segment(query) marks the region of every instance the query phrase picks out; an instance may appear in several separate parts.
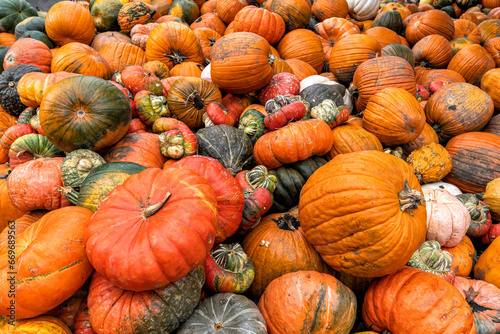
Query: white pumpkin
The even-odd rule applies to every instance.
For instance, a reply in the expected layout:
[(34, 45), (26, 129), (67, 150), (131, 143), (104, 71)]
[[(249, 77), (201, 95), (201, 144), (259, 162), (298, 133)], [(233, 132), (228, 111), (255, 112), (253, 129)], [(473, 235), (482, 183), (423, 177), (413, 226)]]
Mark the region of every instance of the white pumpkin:
[(353, 105), (352, 96), (349, 90), (347, 89), (341, 84), (335, 81), (332, 81), (325, 77), (320, 75), (313, 75), (303, 79), (300, 83), (300, 91), (312, 85), (317, 84), (334, 85), (342, 86), (341, 92), (343, 92), (343, 98), (344, 104), (348, 109), (350, 114), (354, 113), (353, 112)]
[[(208, 78), (209, 79), (211, 79), (211, 64), (208, 64), (203, 70), (201, 74), (201, 78), (204, 79)], [(208, 80), (210, 81), (212, 80)]]
[(376, 15), (380, 5), (380, 0), (347, 0), (348, 5), (349, 9), (349, 14), (358, 21), (362, 21), (366, 20), (371, 19)]
[(462, 194), (462, 192), (459, 188), (452, 184), (440, 181), (439, 182), (435, 182), (426, 184), (421, 186), (422, 190), (427, 188), (432, 189), (437, 189), (446, 190), (452, 194), (454, 196), (456, 196)]
[(300, 83), (300, 92), (306, 88), (312, 85), (317, 84), (321, 84), (326, 82), (330, 82), (330, 78), (329, 80), (327, 77), (319, 75), (313, 75), (303, 79)]
[(426, 240), (433, 240), (438, 241), (441, 246), (448, 247), (454, 247), (460, 243), (466, 233), (471, 221), (470, 215), (464, 204), (446, 190), (426, 188), (422, 190), (425, 199), (427, 214), (427, 233)]

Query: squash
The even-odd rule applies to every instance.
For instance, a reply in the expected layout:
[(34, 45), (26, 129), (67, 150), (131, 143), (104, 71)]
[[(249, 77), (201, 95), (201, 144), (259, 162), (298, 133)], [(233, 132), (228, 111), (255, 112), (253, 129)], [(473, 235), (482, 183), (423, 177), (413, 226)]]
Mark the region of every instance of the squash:
[(63, 321), (58, 318), (51, 316), (44, 315), (35, 318), (22, 320), (18, 320), (15, 322), (15, 326), (10, 324), (10, 323), (0, 327), (0, 334), (28, 334), (32, 333), (47, 334), (72, 334), (72, 331), (65, 325)]
[(10, 33), (15, 33), (15, 27), (21, 22), (27, 18), (37, 16), (37, 12), (33, 6), (28, 2), (24, 0), (4, 0), (0, 5), (0, 31), (4, 31)]
[(485, 49), (479, 45), (475, 44), (464, 47), (456, 54), (448, 64), (448, 69), (453, 70), (462, 75), (467, 82), (479, 86), (483, 75), (489, 70), (495, 68), (495, 61)]
[(451, 157), (444, 147), (435, 143), (431, 143), (413, 151), (408, 157), (407, 160), (408, 164), (412, 167), (418, 180), (422, 183), (430, 183), (439, 181), (451, 171), (452, 165)]
[(474, 267), (474, 278), (485, 281), (496, 286), (498, 288), (500, 288), (500, 254), (499, 250), (500, 242), (500, 238), (496, 237), (487, 248), (480, 256), (477, 262)]
[(95, 168), (105, 163), (105, 160), (97, 153), (87, 149), (74, 150), (66, 156), (61, 166), (62, 177), (63, 183), (65, 187), (75, 187), (79, 188), (90, 172)]
[(425, 123), (424, 127), (421, 133), (417, 138), (412, 141), (401, 146), (405, 154), (408, 155), (412, 152), (422, 147), (433, 143), (438, 144), (439, 140), (438, 136), (435, 130), (427, 123)]
[[(496, 110), (500, 110), (500, 86), (497, 84), (500, 73), (500, 69), (495, 68), (488, 71), (484, 74), (481, 80), (481, 89), (488, 94), (491, 98), (494, 104)], [(493, 118), (491, 123), (493, 122)]]
[(118, 17), (120, 10), (123, 6), (122, 2), (119, 0), (95, 0), (90, 11), (91, 14), (94, 20), (94, 24), (98, 31), (117, 31), (121, 29), (118, 23)]
[(122, 6), (119, 11), (117, 17), (117, 21), (120, 28), (125, 34), (129, 34), (134, 25), (140, 24), (144, 24), (151, 23), (159, 19), (161, 15), (155, 7), (147, 3), (140, 1), (130, 1)]
[(426, 227), (426, 211), (420, 185), (411, 168), (405, 161), (388, 154), (377, 151), (361, 151), (339, 155), (320, 168), (309, 178), (302, 190), (299, 205), (299, 218), (307, 239), (317, 250), (325, 261), (335, 270), (355, 276), (368, 277), (382, 276), (396, 271), (406, 264), (414, 252), (425, 241)]
[(456, 277), (455, 268), (452, 264), (453, 259), (450, 253), (442, 249), (438, 241), (430, 240), (423, 243), (412, 256), (407, 265), (436, 275), (444, 279), (452, 285)]
[(63, 152), (52, 144), (45, 136), (38, 134), (27, 134), (27, 135), (20, 137), (14, 141), (10, 147), (9, 154), (9, 162), (12, 169), (23, 163), (37, 159), (44, 158), (48, 158), (65, 156), (64, 152)]
[(47, 35), (57, 46), (62, 46), (74, 42), (90, 45), (94, 37), (95, 31), (95, 26), (93, 17), (88, 9), (73, 1), (59, 1), (50, 8), (45, 19), (45, 27)]
[(3, 71), (0, 75), (0, 107), (12, 116), (18, 116), (27, 107), (22, 102), (17, 91), (17, 85), (23, 75), (32, 72), (42, 72), (39, 68), (33, 65), (22, 64), (14, 66)]
[(199, 7), (194, 1), (190, 0), (174, 0), (169, 8), (168, 14), (175, 16), (183, 20), (189, 25), (193, 23), (200, 15)]
[(445, 68), (451, 60), (453, 56), (451, 45), (447, 39), (440, 35), (430, 35), (421, 39), (414, 45), (412, 50), (417, 66), (432, 68)]
[(389, 29), (393, 31), (399, 35), (403, 27), (403, 20), (401, 14), (397, 11), (381, 11), (375, 18), (371, 26), (372, 27), (384, 27)]
[(411, 49), (408, 47), (402, 44), (391, 44), (384, 46), (381, 50), (381, 55), (382, 57), (389, 56), (396, 56), (405, 59), (413, 68), (415, 65), (415, 58)]
[(360, 21), (369, 20), (375, 16), (379, 8), (380, 0), (347, 0), (349, 8), (349, 14), (355, 19)]
[(286, 60), (289, 59), (299, 59), (309, 64), (319, 73), (323, 67), (324, 61), (324, 56), (323, 47), (320, 40), (314, 32), (306, 29), (295, 29), (282, 37), (277, 46), (277, 50), (282, 59)]

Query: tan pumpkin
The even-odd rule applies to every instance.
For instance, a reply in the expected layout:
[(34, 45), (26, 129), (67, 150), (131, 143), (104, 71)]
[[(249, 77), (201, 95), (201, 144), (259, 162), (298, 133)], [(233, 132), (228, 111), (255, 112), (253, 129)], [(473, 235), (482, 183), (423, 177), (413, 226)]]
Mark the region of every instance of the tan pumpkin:
[(154, 23), (140, 24), (135, 25), (131, 30), (130, 33), (131, 42), (142, 49), (145, 50), (148, 37), (152, 30), (160, 24), (155, 22)]
[(454, 247), (458, 245), (465, 235), (471, 220), (470, 214), (464, 204), (458, 199), (446, 190), (425, 188), (422, 191), (425, 198), (427, 213), (427, 240), (435, 240), (439, 242), (441, 246), (448, 247)]
[(103, 59), (105, 59), (108, 64), (110, 68), (111, 72), (120, 71), (120, 72), (124, 69), (129, 66), (142, 66), (146, 61), (146, 56), (144, 51), (139, 47), (135, 45), (129, 43), (119, 42), (112, 42), (103, 47), (99, 52)]
[(479, 85), (483, 74), (489, 70), (495, 68), (495, 62), (488, 52), (480, 45), (475, 44), (466, 47), (459, 51), (451, 60), (447, 68), (453, 70), (462, 75), (467, 82), (472, 84)]
[(114, 31), (109, 31), (107, 32), (103, 32), (96, 35), (93, 40), (91, 46), (93, 48), (97, 51), (100, 51), (103, 47), (109, 43), (114, 42), (119, 42), (132, 43), (131, 38), (128, 36), (124, 34)]
[(431, 143), (413, 151), (408, 157), (407, 160), (408, 164), (412, 167), (418, 180), (422, 183), (428, 183), (440, 181), (443, 178), (451, 171), (452, 165), (451, 156), (441, 144)]
[(318, 73), (322, 70), (324, 62), (324, 54), (322, 44), (317, 35), (311, 31), (306, 29), (297, 29), (288, 33), (282, 38), (277, 47), (277, 49), (282, 59), (299, 59), (311, 65)]
[(98, 52), (89, 46), (81, 43), (74, 42), (63, 45), (54, 57), (53, 57), (51, 65), (51, 72), (55, 72), (64, 71), (73, 73), (77, 73), (90, 76), (94, 76), (106, 79), (110, 79), (112, 72), (106, 60), (100, 56)]

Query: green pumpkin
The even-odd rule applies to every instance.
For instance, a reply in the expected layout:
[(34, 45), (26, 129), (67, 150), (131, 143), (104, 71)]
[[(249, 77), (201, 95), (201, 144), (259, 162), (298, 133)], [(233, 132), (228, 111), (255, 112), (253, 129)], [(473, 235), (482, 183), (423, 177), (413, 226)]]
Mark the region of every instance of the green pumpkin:
[(250, 109), (246, 111), (240, 118), (238, 126), (238, 129), (242, 130), (251, 140), (253, 144), (264, 134), (265, 126), (264, 120), (264, 116), (260, 112), (255, 109)]
[(48, 36), (44, 33), (39, 31), (33, 30), (32, 31), (28, 31), (23, 34), (20, 38), (20, 39), (25, 38), (32, 38), (39, 41), (43, 42), (48, 47), (51, 49), (55, 47), (55, 46)]
[(16, 124), (30, 124), (30, 122), (31, 118), (35, 116), (37, 113), (37, 108), (34, 108), (28, 107), (20, 114), (16, 122)]
[(403, 21), (401, 15), (398, 11), (381, 11), (376, 17), (373, 22), (371, 27), (384, 27), (390, 29), (399, 34), (403, 28)]
[(9, 154), (11, 167), (13, 168), (18, 165), (25, 162), (41, 158), (63, 157), (65, 154), (51, 143), (45, 136), (39, 134), (35, 134), (27, 134), (16, 139), (10, 147)]
[(123, 5), (119, 0), (97, 0), (93, 2), (91, 10), (91, 15), (93, 16), (95, 25), (98, 31), (119, 31), (120, 27), (117, 20), (119, 12)]
[(90, 149), (95, 151), (113, 145), (123, 137), (128, 130), (132, 116), (130, 101), (127, 96), (115, 86), (106, 80), (96, 77), (80, 75), (63, 79), (49, 88), (44, 94), (39, 113), (40, 124), (44, 133), (54, 145), (66, 152), (70, 152), (76, 149)]
[(283, 166), (275, 170), (270, 171), (269, 173), (276, 176), (278, 182), (273, 194), (274, 198), (273, 205), (270, 210), (272, 212), (286, 212), (291, 208), (299, 204), (300, 193), (308, 178), (320, 167), (327, 163), (325, 159), (318, 157), (312, 157), (305, 160), (297, 162), (293, 164)]
[(18, 24), (15, 28), (15, 35), (17, 39), (20, 39), (22, 35), (28, 31), (33, 31), (33, 30), (45, 33), (45, 19), (38, 16), (33, 16), (27, 18)]
[(467, 231), (467, 235), (473, 237), (479, 237), (483, 236), (488, 233), (492, 224), (492, 220), (489, 207), (484, 204), (485, 203), (481, 201), (473, 194), (461, 194), (456, 196), (464, 205), (467, 209), (471, 217), (471, 222)]
[(445, 7), (450, 6), (453, 4), (453, 0), (433, 0), (433, 4), (432, 2), (433, 7), (437, 9), (441, 9)]
[(24, 0), (0, 0), (0, 29), (10, 33), (14, 33), (16, 25), (25, 19), (32, 16), (37, 16), (38, 14), (31, 4)]
[(10, 48), (11, 47), (8, 47), (0, 46), (0, 75), (4, 70), (3, 65), (4, 59), (6, 54)]
[(442, 8), (441, 9), (441, 10), (448, 14), (451, 18), (455, 18), (455, 13), (456, 15), (455, 9), (451, 6), (446, 6)]
[(465, 10), (471, 7), (478, 5), (479, 1), (477, 0), (455, 0), (455, 2), (460, 8)]
[[(146, 169), (144, 166), (130, 162), (109, 162), (101, 165), (92, 170), (85, 179), (81, 185), (79, 194), (77, 196), (76, 205), (86, 208), (94, 212), (98, 209), (99, 205), (116, 186), (123, 184), (131, 175), (136, 174)], [(76, 201), (74, 197), (68, 199), (72, 202)], [(72, 192), (71, 196), (76, 194)]]
[(63, 183), (65, 187), (80, 187), (83, 182), (90, 172), (95, 168), (106, 163), (106, 161), (96, 152), (86, 149), (79, 149), (68, 154), (61, 165), (61, 170)]
[(411, 49), (405, 45), (401, 44), (389, 44), (391, 45), (387, 45), (381, 49), (381, 55), (382, 57), (393, 56), (399, 57), (405, 59), (413, 68), (415, 64), (415, 62), (414, 55)]
[(199, 6), (192, 0), (174, 0), (167, 14), (178, 17), (185, 21), (190, 26), (200, 15)]
[(17, 85), (22, 76), (27, 73), (34, 72), (43, 72), (39, 68), (33, 65), (25, 64), (19, 64), (5, 69), (0, 75), (0, 106), (11, 115), (18, 116), (27, 108), (21, 101), (17, 89)]

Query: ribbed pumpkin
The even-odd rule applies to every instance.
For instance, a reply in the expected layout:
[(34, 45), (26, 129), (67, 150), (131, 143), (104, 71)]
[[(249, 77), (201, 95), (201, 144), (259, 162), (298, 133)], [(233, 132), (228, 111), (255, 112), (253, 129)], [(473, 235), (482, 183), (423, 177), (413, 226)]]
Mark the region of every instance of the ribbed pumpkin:
[(190, 28), (193, 30), (200, 28), (209, 28), (215, 31), (220, 35), (223, 36), (226, 28), (226, 26), (224, 23), (218, 16), (213, 13), (206, 13), (201, 16), (190, 25)]
[(337, 41), (331, 50), (329, 61), (329, 69), (341, 82), (350, 82), (352, 79), (356, 70), (362, 63), (379, 55), (381, 47), (377, 40), (373, 37), (362, 34), (350, 34)]
[(3, 68), (6, 69), (13, 66), (21, 64), (30, 64), (35, 66), (42, 70), (45, 73), (50, 73), (50, 69), (52, 58), (52, 54), (48, 46), (41, 42), (32, 38), (22, 38), (14, 43), (10, 48), (6, 54), (3, 63)]
[(401, 146), (405, 154), (409, 155), (413, 151), (431, 143), (439, 143), (439, 139), (437, 134), (435, 130), (427, 123), (425, 123), (424, 127), (421, 133), (417, 138), (410, 142)]
[(29, 134), (16, 139), (11, 146), (9, 152), (9, 162), (12, 169), (23, 163), (37, 159), (43, 158), (64, 157), (64, 153), (52, 144), (45, 136), (38, 134)]
[(357, 151), (368, 150), (374, 150), (383, 151), (383, 147), (379, 140), (375, 135), (360, 127), (347, 124), (335, 128), (332, 130), (333, 138), (333, 145), (331, 150), (327, 154), (327, 158), (330, 160), (338, 155)]
[(411, 168), (405, 161), (385, 153), (372, 150), (339, 155), (317, 170), (308, 180), (302, 190), (299, 206), (299, 217), (307, 239), (317, 250), (325, 261), (335, 270), (355, 276), (368, 277), (378, 277), (395, 272), (406, 264), (414, 252), (425, 241), (426, 229), (426, 211), (420, 185)]
[(272, 78), (274, 71), (268, 59), (270, 51), (270, 46), (266, 39), (256, 34), (247, 32), (235, 32), (224, 36), (217, 41), (213, 46), (211, 52), (211, 76), (213, 83), (226, 92), (236, 94), (242, 94), (252, 92), (265, 86)]
[(316, 334), (329, 332), (343, 334), (350, 333), (356, 319), (357, 302), (354, 293), (340, 281), (333, 276), (312, 271), (299, 271), (284, 275), (271, 282), (259, 302), (259, 307), (269, 329), (269, 334), (288, 333), (307, 333)]
[(249, 296), (254, 299), (258, 300), (266, 288), (273, 280), (285, 274), (301, 270), (305, 270), (316, 271), (326, 273), (332, 271), (321, 258), (314, 248), (306, 240), (298, 218), (296, 214), (286, 213), (276, 213), (263, 218), (256, 227), (249, 231), (242, 244), (244, 251), (250, 258), (254, 264), (255, 270), (254, 280), (248, 291)]
[(462, 38), (467, 38), (473, 41), (474, 43), (479, 44), (480, 42), (481, 33), (476, 24), (471, 21), (463, 19), (459, 19), (454, 21), (455, 32), (453, 38), (453, 39)]
[(323, 21), (330, 18), (336, 17), (343, 18), (347, 17), (349, 9), (348, 4), (346, 0), (318, 0), (313, 3), (311, 10), (312, 14), (320, 21)]
[[(112, 145), (121, 139), (127, 131), (132, 116), (129, 99), (116, 87), (103, 79), (87, 76), (75, 76), (61, 80), (49, 88), (44, 94), (39, 113), (41, 127), (44, 133), (57, 147), (66, 152), (70, 152), (76, 149), (83, 148), (98, 150)], [(89, 127), (93, 129), (89, 133)]]
[(270, 4), (269, 11), (276, 13), (282, 17), (285, 23), (286, 31), (291, 31), (295, 29), (305, 28), (308, 24), (312, 15), (311, 10), (311, 5), (310, 1), (304, 0), (273, 0)]
[(475, 255), (475, 249), (473, 244), (469, 237), (466, 234), (461, 241), (457, 246), (453, 247), (442, 247), (442, 250), (446, 251), (450, 253), (452, 257), (452, 264), (455, 268), (456, 276), (468, 277), (470, 274), (473, 268), (474, 259)]
[(191, 29), (187, 26), (183, 24), (175, 22), (162, 23), (151, 31), (146, 43), (146, 56), (148, 61), (158, 60), (164, 63), (171, 69), (176, 65), (181, 63), (187, 61), (203, 64), (204, 60), (202, 48), (200, 43)]
[(99, 51), (99, 55), (106, 61), (109, 66), (111, 72), (120, 71), (120, 72), (128, 66), (142, 66), (146, 61), (146, 57), (145, 53), (142, 49), (135, 45), (129, 43), (119, 42), (113, 42), (106, 45)]
[(488, 19), (481, 22), (478, 26), (479, 31), (480, 29), (481, 36), (480, 40), (480, 44), (483, 45), (488, 41), (493, 38), (498, 37), (500, 37), (500, 19), (492, 19), (488, 20)]
[(97, 34), (94, 38), (92, 42), (91, 47), (98, 51), (107, 44), (113, 42), (120, 42), (131, 43), (131, 38), (124, 34), (117, 32), (111, 31), (107, 31), (109, 32), (104, 32)]
[(382, 48), (388, 45), (400, 43), (400, 36), (395, 32), (390, 29), (383, 27), (372, 27), (368, 29), (363, 31), (363, 33), (367, 35), (375, 38), (379, 43)]
[(500, 177), (500, 166), (498, 162), (500, 158), (500, 136), (491, 133), (477, 132), (469, 132), (454, 137), (448, 143), (445, 148), (451, 154), (453, 167), (451, 172), (442, 180), (458, 187), (463, 193), (471, 193), (484, 192), (486, 185), (492, 180)]
[(437, 80), (456, 82), (460, 82), (464, 83), (466, 82), (462, 75), (453, 70), (445, 69), (438, 69), (428, 70), (424, 69), (423, 71), (416, 73), (416, 80), (417, 84), (423, 86), (427, 90), (429, 90), (429, 84), (434, 81)]
[(500, 289), (500, 253), (499, 249), (500, 245), (500, 238), (495, 238), (485, 251), (482, 253), (474, 267), (474, 276), (476, 279), (483, 280), (494, 285)]
[(483, 132), (494, 133), (492, 134), (500, 135), (500, 118), (497, 114), (497, 116), (493, 116), (488, 124), (483, 130)]
[(285, 21), (277, 14), (271, 12), (263, 8), (258, 8), (254, 6), (246, 6), (236, 14), (233, 23), (234, 32), (251, 32), (259, 35), (267, 40), (271, 46), (272, 45), (276, 44), (283, 36), (285, 32)]
[(323, 48), (325, 53), (325, 61), (329, 62), (331, 49), (335, 44), (337, 42), (344, 37), (353, 34), (359, 34), (360, 30), (355, 24), (343, 18), (338, 18), (334, 17), (325, 20), (315, 25), (315, 30), (323, 44)]
[(368, 60), (359, 66), (355, 72), (353, 78), (353, 88), (358, 92), (359, 96), (356, 100), (356, 106), (358, 113), (364, 110), (369, 99), (376, 93), (385, 88), (390, 87), (401, 88), (407, 90), (411, 95), (415, 96), (417, 92), (415, 78), (413, 68), (407, 61), (399, 57), (391, 56), (378, 58)]
[(8, 175), (6, 170), (4, 173), (3, 168), (6, 165), (2, 165), (0, 171), (0, 211), (3, 213), (0, 216), (0, 231), (3, 231), (7, 225), (9, 221), (13, 221), (19, 218), (25, 214), (25, 211), (20, 210), (16, 207), (14, 205), (10, 199), (8, 194), (7, 183), (7, 177)]
[(444, 143), (451, 138), (466, 132), (479, 131), (485, 127), (493, 114), (494, 108), (494, 103), (487, 93), (476, 87), (467, 83), (454, 83), (444, 86), (432, 95), (425, 107), (425, 113), (427, 118), (427, 122), (435, 129), (439, 136), (440, 142)]
[(323, 67), (324, 59), (323, 47), (318, 37), (312, 31), (305, 29), (297, 29), (288, 33), (282, 38), (277, 47), (277, 50), (283, 60), (295, 58), (304, 61), (310, 65), (319, 73)]
[(414, 16), (407, 24), (405, 33), (405, 37), (411, 45), (415, 45), (420, 40), (428, 35), (437, 34), (442, 36), (448, 40), (453, 39), (455, 29), (453, 19), (447, 14), (440, 10), (430, 10), (421, 15)]
[(495, 68), (486, 72), (483, 76), (481, 82), (481, 89), (489, 95), (493, 101), (496, 110), (500, 110), (500, 69)]
[(60, 1), (53, 5), (48, 12), (45, 21), (45, 26), (46, 32), (49, 38), (56, 43), (56, 45), (61, 46), (73, 42), (77, 42), (89, 45), (94, 37), (95, 31), (95, 26), (93, 18), (89, 10), (77, 3), (72, 1)]
[(222, 37), (218, 32), (209, 28), (197, 28), (193, 30), (193, 31), (199, 41), (203, 51), (203, 55), (206, 59), (210, 59), (211, 58), (210, 54), (212, 46), (213, 46), (218, 39)]
[(246, 0), (218, 0), (216, 6), (216, 10), (217, 14), (226, 24), (230, 24), (234, 19), (238, 12), (244, 8), (248, 4)]
[(495, 68), (495, 62), (488, 52), (482, 47), (479, 45), (476, 44), (467, 46), (459, 51), (451, 60), (447, 68), (453, 70), (462, 75), (467, 82), (479, 86), (483, 75), (489, 70)]
[(374, 94), (369, 100), (364, 111), (362, 124), (364, 129), (374, 134), (379, 139), (382, 144), (389, 146), (394, 146), (409, 143), (418, 137), (422, 131), (425, 123), (425, 115), (423, 110), (416, 98), (408, 92), (402, 88), (388, 87)]
[(200, 78), (202, 72), (204, 68), (203, 66), (197, 63), (191, 62), (182, 62), (182, 63), (175, 65), (171, 70), (171, 75), (173, 76), (186, 77), (193, 77)]
[(414, 45), (412, 50), (417, 66), (433, 68), (446, 68), (453, 56), (453, 53), (449, 41), (441, 35), (430, 35), (421, 39)]
[(107, 162), (133, 162), (144, 166), (148, 168), (161, 168), (165, 162), (165, 158), (161, 154), (160, 145), (158, 141), (158, 136), (159, 135), (145, 132), (143, 133), (133, 133), (129, 134), (124, 137), (112, 147), (108, 151), (104, 157)]
[(56, 72), (63, 71), (82, 74), (82, 75), (93, 76), (105, 79), (111, 79), (112, 72), (106, 60), (95, 50), (91, 47), (82, 43), (72, 42), (61, 47), (53, 58), (51, 65), (51, 72)]
[(496, 66), (496, 67), (500, 67), (500, 37), (496, 37), (487, 41), (484, 45), (485, 50), (488, 52), (495, 62)]
[(132, 1), (125, 4), (119, 11), (117, 18), (117, 20), (121, 30), (126, 34), (129, 34), (134, 25), (151, 23), (159, 19), (161, 15), (156, 8), (144, 2), (140, 1)]
[(309, 76), (318, 75), (318, 72), (309, 64), (299, 59), (292, 58), (284, 61), (286, 65), (290, 66), (291, 72), (289, 72), (293, 74), (301, 81)]

